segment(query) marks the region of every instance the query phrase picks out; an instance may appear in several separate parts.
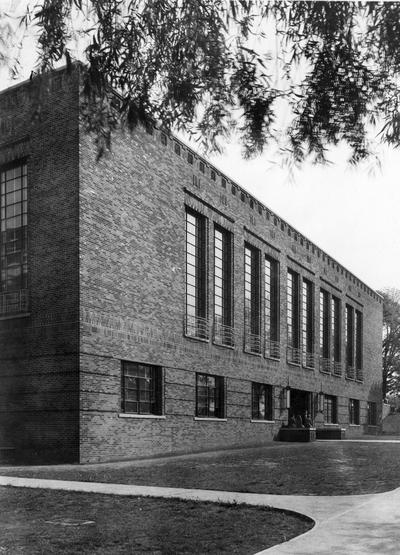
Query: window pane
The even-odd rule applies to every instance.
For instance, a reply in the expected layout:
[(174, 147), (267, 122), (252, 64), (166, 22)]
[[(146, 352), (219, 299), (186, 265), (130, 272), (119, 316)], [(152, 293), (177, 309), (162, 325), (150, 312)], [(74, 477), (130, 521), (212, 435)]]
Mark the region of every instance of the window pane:
[(214, 230), (214, 323), (215, 327), (214, 340), (223, 344), (233, 345), (233, 338), (232, 334), (223, 333), (221, 326), (233, 327), (232, 296), (232, 276), (231, 233), (224, 229), (216, 226)]
[(223, 377), (204, 374), (196, 374), (196, 416), (200, 417), (217, 418), (223, 418), (224, 414), (224, 381)]
[(186, 285), (187, 289), (186, 308), (186, 331), (187, 335), (204, 339), (208, 339), (207, 316), (207, 276), (206, 272), (207, 268), (207, 246), (206, 221), (205, 217), (190, 210), (186, 210)]
[(287, 323), (288, 345), (293, 348), (298, 349), (300, 341), (299, 332), (299, 309), (300, 311), (299, 302), (299, 275), (291, 270), (288, 270), (287, 277)]
[(122, 362), (123, 387), (122, 396), (122, 410), (125, 412), (131, 412), (139, 414), (161, 414), (162, 400), (161, 378), (162, 372), (162, 368), (139, 363)]
[(246, 244), (245, 249), (245, 263), (244, 274), (245, 292), (244, 296), (245, 338), (245, 347), (248, 351), (257, 353), (261, 352), (260, 339), (260, 318), (261, 314), (260, 297), (260, 251), (256, 248)]

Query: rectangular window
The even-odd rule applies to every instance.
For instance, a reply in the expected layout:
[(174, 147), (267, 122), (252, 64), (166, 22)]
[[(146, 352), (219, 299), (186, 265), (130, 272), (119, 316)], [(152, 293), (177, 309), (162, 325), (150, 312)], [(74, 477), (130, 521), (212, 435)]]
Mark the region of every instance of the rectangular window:
[(336, 424), (337, 422), (337, 397), (330, 395), (324, 395), (324, 409), (325, 423)]
[(359, 425), (360, 421), (360, 411), (359, 400), (353, 399), (349, 399), (349, 423), (352, 424)]
[(215, 226), (214, 233), (214, 341), (223, 345), (234, 346), (233, 316), (232, 305), (233, 304), (232, 293), (232, 234), (225, 229)]
[(280, 345), (279, 322), (279, 262), (266, 256), (265, 261), (265, 345), (265, 356), (280, 359)]
[(314, 368), (315, 363), (314, 358), (314, 303), (313, 284), (310, 280), (303, 279), (302, 288), (302, 336), (303, 358), (303, 365), (309, 368)]
[(341, 328), (340, 324), (341, 320), (341, 300), (333, 296), (332, 295), (331, 302), (331, 327), (332, 341), (333, 347), (332, 352), (333, 374), (340, 376), (342, 372), (341, 365)]
[(25, 163), (6, 166), (0, 173), (0, 316), (28, 311), (28, 288), (27, 233), (27, 167)]
[(220, 376), (196, 373), (196, 416), (206, 418), (224, 418), (224, 378)]
[(207, 308), (207, 236), (206, 217), (187, 209), (186, 214), (186, 335), (201, 339), (209, 339), (209, 332)]
[(362, 382), (363, 378), (363, 373), (362, 369), (363, 365), (362, 348), (362, 313), (356, 309), (355, 314), (355, 357), (356, 379)]
[(244, 274), (245, 296), (244, 300), (245, 346), (245, 350), (249, 352), (258, 354), (261, 353), (260, 322), (260, 251), (256, 248), (246, 245), (245, 248), (245, 269)]
[(346, 376), (351, 379), (355, 379), (354, 361), (354, 310), (351, 306), (346, 304), (345, 311), (345, 326), (346, 348)]
[(161, 367), (139, 363), (122, 361), (122, 412), (142, 415), (162, 415), (162, 371)]
[(377, 424), (377, 404), (374, 402), (368, 402), (368, 425), (372, 426), (376, 426)]
[(328, 292), (322, 289), (320, 291), (320, 367), (321, 371), (330, 373), (331, 369), (330, 368), (330, 296)]
[(288, 270), (287, 277), (287, 331), (288, 353), (288, 362), (299, 364), (301, 363), (300, 356), (300, 325), (299, 318), (300, 314), (299, 291), (299, 275), (291, 270)]
[(273, 408), (273, 389), (271, 385), (256, 383), (252, 383), (252, 419), (257, 420), (268, 420), (270, 421), (274, 419)]

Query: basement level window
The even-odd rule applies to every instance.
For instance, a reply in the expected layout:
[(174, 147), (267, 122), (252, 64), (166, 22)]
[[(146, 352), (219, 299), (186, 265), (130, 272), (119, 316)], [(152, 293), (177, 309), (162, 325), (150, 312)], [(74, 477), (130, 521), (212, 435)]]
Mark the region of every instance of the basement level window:
[(273, 412), (273, 387), (270, 385), (260, 383), (256, 383), (252, 382), (252, 419), (257, 420), (272, 421), (274, 417)]
[(359, 425), (360, 423), (360, 405), (359, 400), (349, 398), (349, 422), (350, 424)]
[(162, 415), (162, 367), (134, 362), (122, 361), (122, 385), (121, 408), (123, 413), (142, 415)]
[(377, 424), (377, 404), (374, 402), (368, 402), (368, 425), (372, 426), (376, 426)]
[(224, 377), (220, 376), (197, 373), (196, 376), (196, 417), (207, 418), (224, 418), (225, 405), (224, 384)]
[(325, 422), (329, 424), (337, 424), (338, 421), (337, 416), (337, 397), (332, 395), (324, 395), (324, 414)]

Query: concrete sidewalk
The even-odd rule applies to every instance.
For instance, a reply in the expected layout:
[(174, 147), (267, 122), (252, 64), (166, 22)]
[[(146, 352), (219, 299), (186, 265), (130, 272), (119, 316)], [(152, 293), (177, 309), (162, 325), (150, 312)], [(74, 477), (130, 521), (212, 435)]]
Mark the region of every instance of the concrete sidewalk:
[(231, 503), (243, 503), (255, 506), (266, 506), (293, 511), (309, 516), (317, 523), (312, 530), (290, 541), (260, 552), (268, 554), (308, 555), (313, 553), (323, 555), (356, 553), (361, 554), (398, 554), (400, 542), (400, 488), (386, 493), (349, 496), (296, 496), (259, 494), (205, 490), (139, 486), (132, 485), (40, 479), (0, 476), (0, 486), (39, 488), (126, 496), (145, 496)]

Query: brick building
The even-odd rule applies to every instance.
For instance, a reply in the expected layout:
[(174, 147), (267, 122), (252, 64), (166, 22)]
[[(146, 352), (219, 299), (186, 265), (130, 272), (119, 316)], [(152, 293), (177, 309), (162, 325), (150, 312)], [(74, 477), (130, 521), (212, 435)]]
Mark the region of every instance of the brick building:
[(291, 226), (175, 138), (153, 128), (137, 128), (133, 134), (115, 132), (112, 151), (97, 162), (94, 139), (83, 131), (79, 118), (79, 69), (69, 75), (59, 70), (43, 81), (34, 80), (6, 90), (0, 95), (1, 246), (0, 321), (0, 448), (12, 448), (20, 459), (55, 461), (97, 461), (261, 443), (271, 440), (290, 415), (311, 413), (317, 425), (346, 427), (347, 438), (376, 430), (380, 413), (382, 302), (380, 296)]

